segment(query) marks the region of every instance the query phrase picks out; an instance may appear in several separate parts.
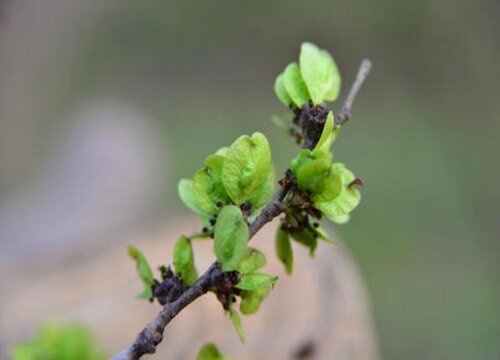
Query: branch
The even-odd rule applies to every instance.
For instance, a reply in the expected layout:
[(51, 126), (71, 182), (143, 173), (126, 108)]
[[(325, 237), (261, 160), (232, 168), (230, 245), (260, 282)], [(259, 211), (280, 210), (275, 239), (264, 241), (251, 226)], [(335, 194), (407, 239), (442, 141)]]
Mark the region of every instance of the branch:
[(217, 277), (223, 272), (215, 262), (195, 283), (183, 292), (181, 296), (174, 301), (165, 305), (156, 318), (147, 325), (139, 334), (131, 345), (113, 357), (112, 360), (134, 360), (138, 359), (143, 355), (149, 353), (154, 353), (158, 344), (162, 341), (164, 331), (169, 322), (183, 309), (199, 297), (208, 292), (212, 287)]
[[(139, 334), (131, 345), (113, 357), (112, 360), (138, 360), (142, 355), (155, 352), (158, 344), (162, 341), (164, 331), (169, 322), (188, 305), (198, 298), (210, 291), (216, 284), (222, 280), (224, 274), (217, 263), (213, 263), (207, 271), (193, 284), (187, 289), (174, 301), (165, 305), (156, 318), (147, 325)], [(283, 201), (294, 181), (287, 176), (285, 183), (276, 193), (271, 200), (263, 209), (249, 227), (249, 240), (266, 224), (283, 212)]]
[[(147, 325), (139, 334), (131, 345), (113, 357), (112, 360), (135, 360), (140, 359), (142, 355), (155, 352), (158, 344), (162, 341), (164, 331), (169, 322), (186, 307), (198, 298), (210, 291), (219, 282), (224, 278), (224, 274), (217, 263), (213, 263), (205, 273), (193, 284), (188, 288), (174, 301), (165, 305), (156, 318)], [(290, 170), (287, 170), (283, 183), (271, 200), (262, 210), (255, 220), (249, 226), (249, 240), (266, 224), (282, 213), (284, 208), (283, 202), (293, 187), (295, 182), (291, 175)], [(340, 112), (335, 119), (336, 125), (342, 125), (350, 119), (352, 106), (357, 95), (362, 85), (371, 69), (372, 65), (371, 60), (365, 59), (361, 64), (354, 82)]]
[(358, 93), (372, 68), (372, 62), (368, 59), (364, 59), (361, 64), (359, 68), (354, 82), (351, 87), (347, 97), (340, 111), (337, 115), (335, 119), (335, 125), (342, 125), (346, 123), (351, 117), (351, 112), (353, 104)]

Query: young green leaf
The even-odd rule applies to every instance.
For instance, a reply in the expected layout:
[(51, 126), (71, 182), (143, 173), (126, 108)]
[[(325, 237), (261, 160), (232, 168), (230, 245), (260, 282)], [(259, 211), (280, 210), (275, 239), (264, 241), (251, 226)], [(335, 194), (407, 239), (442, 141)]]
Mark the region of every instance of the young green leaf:
[(329, 68), (329, 64), (324, 57), (321, 50), (315, 45), (311, 43), (306, 42), (302, 44), (299, 58), (301, 74), (305, 82), (314, 104), (319, 104), (323, 102), (325, 96), (331, 85), (331, 73)]
[(226, 206), (220, 211), (215, 225), (214, 240), (215, 253), (218, 261), (221, 265), (223, 271), (228, 271), (235, 270), (237, 266), (240, 262), (247, 248), (247, 241), (249, 237), (248, 227), (239, 207), (231, 205), (230, 206)]
[(333, 114), (330, 112), (325, 123), (322, 134), (316, 146), (312, 151), (306, 150), (302, 150), (295, 159), (291, 162), (291, 170), (297, 177), (297, 183), (300, 188), (320, 198), (320, 201), (330, 200), (337, 196), (340, 192), (340, 180), (331, 175), (331, 155), (330, 148), (338, 130), (334, 130), (334, 121)]
[(242, 274), (240, 281), (235, 287), (242, 290), (253, 290), (274, 285), (277, 281), (279, 277), (269, 275), (264, 273), (251, 273), (249, 274)]
[(178, 192), (179, 196), (182, 201), (188, 208), (197, 213), (203, 217), (207, 217), (208, 215), (207, 213), (199, 208), (195, 200), (193, 192), (193, 181), (190, 179), (181, 179), (178, 184)]
[(302, 229), (304, 230), (296, 231), (291, 231), (290, 233), (291, 237), (299, 243), (309, 248), (310, 257), (314, 257), (315, 251), (317, 247), (318, 243), (316, 236), (310, 229)]
[(147, 287), (136, 295), (139, 298), (147, 300), (151, 300), (153, 297), (153, 291), (151, 287)]
[(284, 73), (280, 73), (282, 74), (278, 75), (275, 81), (274, 88), (275, 93), (278, 98), (284, 105), (288, 107), (292, 104), (292, 101), (285, 89), (284, 78), (285, 77)]
[(350, 219), (350, 214), (347, 214), (343, 215), (335, 216), (331, 216), (330, 215), (329, 220), (337, 224), (343, 224), (347, 223)]
[(227, 153), (222, 172), (222, 181), (227, 192), (235, 204), (240, 205), (246, 202), (250, 202), (253, 205), (262, 201), (263, 193), (267, 193), (268, 190), (269, 174), (272, 170), (271, 155), (269, 144), (266, 138), (263, 134), (256, 132), (251, 137), (246, 135), (239, 138), (232, 144)]
[(297, 175), (297, 184), (299, 188), (305, 191), (308, 191), (313, 194), (319, 193), (323, 191), (323, 188), (319, 188), (320, 185), (322, 185), (323, 179), (328, 176), (330, 172), (331, 164), (329, 159), (314, 159), (306, 163), (298, 170)]
[(229, 147), (222, 147), (218, 149), (215, 153), (215, 155), (219, 155), (224, 157), (225, 158), (229, 149)]
[(339, 131), (340, 127), (334, 128), (334, 117), (332, 112), (330, 111), (328, 115), (324, 126), (322, 132), (321, 137), (312, 151), (312, 156), (317, 159), (321, 158), (325, 158), (331, 160), (331, 154), (330, 149)]
[(15, 346), (12, 351), (12, 360), (39, 360), (43, 359), (66, 360), (103, 360), (108, 358), (100, 344), (98, 344), (88, 329), (82, 325), (76, 324), (63, 326), (56, 323), (49, 322), (45, 324), (39, 329), (34, 337), (22, 343)]
[(341, 83), (341, 78), (340, 73), (336, 64), (334, 60), (331, 56), (327, 51), (323, 50), (322, 53), (325, 60), (329, 65), (330, 71), (330, 86), (326, 93), (324, 97), (324, 101), (335, 101), (340, 93)]
[(297, 155), (291, 162), (290, 164), (290, 168), (293, 174), (297, 175), (297, 174), (300, 169), (300, 168), (313, 159), (311, 150), (307, 149), (302, 149)]
[(231, 308), (228, 309), (232, 323), (239, 337), (241, 342), (244, 343), (245, 341), (245, 336), (243, 328), (241, 323), (241, 319), (239, 315), (236, 311)]
[(263, 300), (267, 297), (270, 291), (270, 287), (264, 287), (259, 289), (251, 290), (245, 290), (241, 292), (241, 297), (242, 299), (240, 305), (240, 309), (241, 313), (245, 315), (249, 315), (257, 312), (259, 309)]
[(153, 274), (149, 265), (143, 254), (135, 247), (129, 244), (128, 248), (128, 252), (129, 256), (133, 258), (136, 262), (137, 270), (145, 288), (139, 295), (139, 297), (149, 299), (153, 298), (152, 286), (154, 285), (154, 279)]
[(279, 226), (277, 230), (275, 244), (275, 248), (278, 259), (284, 264), (286, 273), (291, 274), (293, 270), (293, 251), (288, 233), (286, 232)]
[(333, 244), (334, 242), (335, 241), (331, 240), (326, 231), (320, 227), (316, 227), (318, 228), (313, 228), (313, 230), (315, 233), (317, 238), (318, 238), (328, 243)]
[(333, 199), (328, 201), (315, 201), (314, 206), (333, 222), (345, 220), (345, 218), (339, 218), (339, 216), (343, 216), (348, 214), (359, 204), (361, 197), (360, 192), (355, 187), (349, 186), (356, 177), (341, 163), (336, 163), (332, 165), (332, 176), (341, 179), (341, 193)]
[(210, 214), (217, 214), (220, 209), (218, 203), (226, 204), (229, 203), (229, 198), (224, 188), (222, 181), (222, 170), (225, 159), (224, 156), (215, 154), (209, 156), (205, 161), (205, 166), (196, 172), (194, 176), (192, 185), (194, 198), (196, 205), (204, 212)]
[(208, 343), (203, 346), (198, 353), (196, 357), (196, 360), (228, 360), (230, 359), (222, 354), (214, 343)]
[(296, 174), (298, 187), (311, 194), (314, 200), (320, 202), (330, 201), (339, 195), (341, 191), (341, 181), (338, 175), (332, 171), (332, 166), (330, 162), (331, 156), (329, 149), (325, 152), (319, 149), (327, 149), (327, 141), (322, 141), (319, 148), (315, 148), (315, 153), (309, 150), (302, 150), (295, 159), (291, 162), (290, 166), (292, 173)]
[(331, 56), (325, 51), (320, 49), (314, 44), (306, 42), (302, 44), (300, 55), (300, 70), (312, 99), (315, 104), (319, 104), (326, 100), (332, 101), (337, 97), (340, 86), (340, 78), (338, 70)]
[(276, 180), (275, 177), (275, 172), (274, 167), (271, 166), (271, 168), (268, 172), (267, 180), (264, 182), (256, 193), (256, 196), (253, 197), (250, 202), (253, 206), (253, 210), (259, 209), (270, 201), (274, 193)]
[(302, 77), (299, 67), (296, 63), (291, 63), (285, 68), (284, 75), (284, 84), (286, 92), (296, 106), (299, 108), (308, 103), (310, 96), (305, 83)]
[(248, 247), (245, 251), (241, 261), (238, 265), (236, 269), (240, 274), (246, 274), (254, 272), (258, 270), (266, 265), (266, 258), (264, 254), (257, 249)]
[(181, 236), (176, 242), (174, 247), (173, 258), (173, 264), (176, 272), (180, 274), (184, 282), (187, 286), (191, 285), (197, 280), (198, 276), (196, 268), (194, 264), (194, 257), (193, 250), (191, 242), (189, 238), (185, 236)]
[(333, 171), (333, 166), (330, 166), (329, 170), (323, 178), (319, 181), (318, 181), (316, 189), (313, 193), (312, 197), (315, 203), (326, 202), (332, 201), (338, 197), (342, 191), (342, 181), (340, 177), (337, 173)]

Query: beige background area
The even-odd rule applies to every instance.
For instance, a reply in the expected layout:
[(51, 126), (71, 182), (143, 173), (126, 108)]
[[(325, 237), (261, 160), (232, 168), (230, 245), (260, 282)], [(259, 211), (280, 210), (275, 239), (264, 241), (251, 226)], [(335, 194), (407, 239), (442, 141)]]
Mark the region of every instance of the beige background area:
[[(252, 244), (268, 253), (267, 271), (280, 277), (278, 284), (264, 303), (259, 314), (242, 318), (247, 338), (245, 346), (240, 344), (228, 318), (224, 314), (213, 293), (199, 299), (177, 317), (168, 327), (156, 359), (193, 359), (198, 348), (205, 342), (216, 341), (225, 353), (236, 359), (292, 359), (295, 352), (306, 344), (314, 344), (314, 359), (335, 359), (376, 360), (376, 349), (370, 313), (365, 291), (357, 270), (345, 248), (340, 244), (333, 246), (321, 242), (315, 259), (310, 259), (305, 248), (295, 247), (295, 270), (293, 276), (287, 276), (273, 254), (273, 235), (275, 224), (265, 227)], [(119, 350), (130, 342), (146, 322), (153, 318), (159, 310), (159, 305), (146, 302), (135, 297), (141, 286), (133, 262), (129, 259), (123, 246), (118, 246), (88, 258), (75, 258), (64, 270), (47, 267), (38, 270), (29, 264), (16, 264), (6, 271), (11, 276), (2, 276), (0, 284), (0, 337), (2, 350), (30, 334), (35, 326), (45, 319), (52, 318), (67, 321), (79, 320), (89, 325), (110, 354)], [(171, 223), (166, 230), (153, 231), (130, 241), (142, 249), (153, 265), (170, 262), (173, 242), (178, 234), (191, 232), (196, 226), (194, 221), (180, 220)], [(195, 242), (196, 260), (200, 271), (207, 268), (213, 260), (211, 240)]]

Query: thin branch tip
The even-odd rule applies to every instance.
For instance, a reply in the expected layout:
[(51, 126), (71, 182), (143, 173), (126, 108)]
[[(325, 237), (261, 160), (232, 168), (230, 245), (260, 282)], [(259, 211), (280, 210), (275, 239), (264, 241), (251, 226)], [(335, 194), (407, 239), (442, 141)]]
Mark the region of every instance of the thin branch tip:
[(335, 121), (336, 125), (342, 125), (346, 123), (351, 117), (351, 112), (353, 104), (358, 93), (371, 70), (373, 65), (370, 59), (366, 58), (362, 60), (360, 65), (355, 79), (351, 87), (343, 105), (340, 112), (336, 115)]
[(361, 64), (361, 67), (365, 68), (368, 71), (370, 71), (373, 66), (373, 62), (368, 58), (364, 58)]

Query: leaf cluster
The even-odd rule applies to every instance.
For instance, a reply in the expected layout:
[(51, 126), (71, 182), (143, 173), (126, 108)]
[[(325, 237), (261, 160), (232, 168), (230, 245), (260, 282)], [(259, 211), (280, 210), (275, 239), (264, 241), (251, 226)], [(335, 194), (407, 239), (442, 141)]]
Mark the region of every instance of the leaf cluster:
[[(244, 342), (244, 333), (239, 313), (249, 315), (257, 312), (277, 281), (277, 277), (261, 272), (266, 263), (266, 257), (262, 252), (248, 245), (251, 224), (259, 215), (261, 210), (271, 199), (274, 192), (275, 178), (269, 143), (263, 134), (257, 132), (250, 136), (244, 135), (235, 140), (230, 146), (222, 148), (208, 156), (192, 178), (180, 180), (178, 187), (179, 196), (183, 203), (201, 218), (202, 232), (189, 236), (181, 236), (175, 244), (173, 255), (173, 269), (161, 267), (162, 281), (155, 279), (150, 267), (141, 252), (133, 246), (129, 247), (129, 254), (136, 262), (139, 275), (144, 285), (144, 290), (138, 295), (151, 301), (156, 297), (162, 305), (174, 300), (197, 281), (198, 277), (193, 250), (193, 240), (213, 237), (215, 261), (222, 272), (232, 279), (229, 287), (213, 285), (212, 289), (232, 322), (240, 339)], [(330, 54), (311, 43), (304, 43), (301, 47), (299, 63), (290, 63), (276, 79), (274, 88), (278, 99), (291, 110), (292, 121), (287, 124), (281, 120), (275, 121), (293, 135), (302, 148), (291, 162), (285, 177), (278, 182), (287, 191), (280, 204), (283, 215), (276, 233), (275, 244), (276, 256), (284, 264), (286, 274), (292, 274), (294, 258), (292, 240), (308, 249), (312, 257), (320, 240), (332, 243), (325, 231), (320, 226), (319, 221), (324, 218), (338, 224), (346, 223), (361, 200), (360, 191), (354, 186), (364, 183), (340, 162), (334, 162), (331, 148), (340, 131), (340, 126), (335, 124), (334, 114), (323, 103), (338, 98), (341, 81), (337, 66)], [(226, 359), (213, 344), (207, 344), (200, 351), (197, 360)], [(239, 298), (239, 312), (234, 307)]]
[[(273, 194), (275, 182), (269, 143), (262, 133), (255, 133), (251, 136), (241, 136), (231, 146), (220, 149), (205, 160), (204, 164), (195, 174), (192, 179), (182, 179), (178, 185), (179, 196), (185, 205), (200, 216), (203, 226), (202, 232), (191, 237), (181, 236), (175, 244), (173, 256), (174, 278), (181, 285), (181, 290), (192, 285), (199, 278), (195, 265), (192, 241), (199, 238), (213, 237), (216, 260), (224, 272), (236, 272), (240, 278), (238, 284), (229, 290), (216, 288), (212, 289), (229, 315), (242, 341), (244, 337), (238, 313), (233, 308), (236, 298), (240, 298), (240, 311), (246, 315), (254, 313), (260, 308), (261, 303), (269, 293), (270, 287), (276, 283), (278, 278), (258, 271), (267, 263), (263, 253), (256, 249), (248, 247), (249, 231), (249, 222), (257, 215), (260, 208), (269, 201)], [(156, 297), (158, 290), (172, 276), (163, 276), (162, 283), (154, 278), (151, 268), (141, 252), (131, 245), (128, 252), (136, 262), (140, 277), (144, 285), (144, 290), (138, 295), (151, 301)]]
[(225, 205), (238, 205), (245, 213), (246, 218), (254, 213), (269, 201), (274, 191), (274, 171), (272, 166), (270, 146), (264, 134), (257, 132), (250, 136), (244, 135), (238, 138), (231, 146), (222, 148), (215, 153), (207, 157), (203, 166), (195, 174), (192, 179), (181, 179), (178, 188), (180, 197), (184, 204), (199, 215), (206, 227), (213, 226), (218, 214)]
[(335, 101), (340, 91), (341, 78), (336, 63), (328, 52), (319, 48), (315, 45), (308, 42), (302, 43), (299, 59), (299, 64), (294, 62), (289, 64), (285, 69), (276, 79), (274, 88), (277, 95), (281, 102), (287, 106), (300, 108), (312, 100), (314, 105), (318, 105), (326, 101)]
[(285, 266), (285, 270), (289, 275), (293, 269), (293, 251), (291, 240), (307, 247), (313, 257), (319, 239), (331, 242), (324, 230), (319, 227), (318, 221), (324, 217), (337, 224), (343, 224), (349, 220), (351, 211), (360, 203), (360, 192), (354, 185), (364, 183), (341, 163), (332, 162), (331, 148), (342, 127), (335, 125), (334, 113), (326, 109), (323, 102), (336, 100), (340, 89), (340, 76), (333, 58), (325, 51), (310, 43), (304, 43), (301, 48), (299, 64), (293, 63), (287, 66), (284, 72), (277, 77), (275, 83), (275, 92), (280, 101), (292, 109), (293, 121), (288, 123), (274, 116), (275, 123), (292, 134), (303, 148), (290, 163), (290, 169), (295, 181), (294, 191), (285, 203), (285, 214), (277, 231), (275, 245), (277, 256)]

